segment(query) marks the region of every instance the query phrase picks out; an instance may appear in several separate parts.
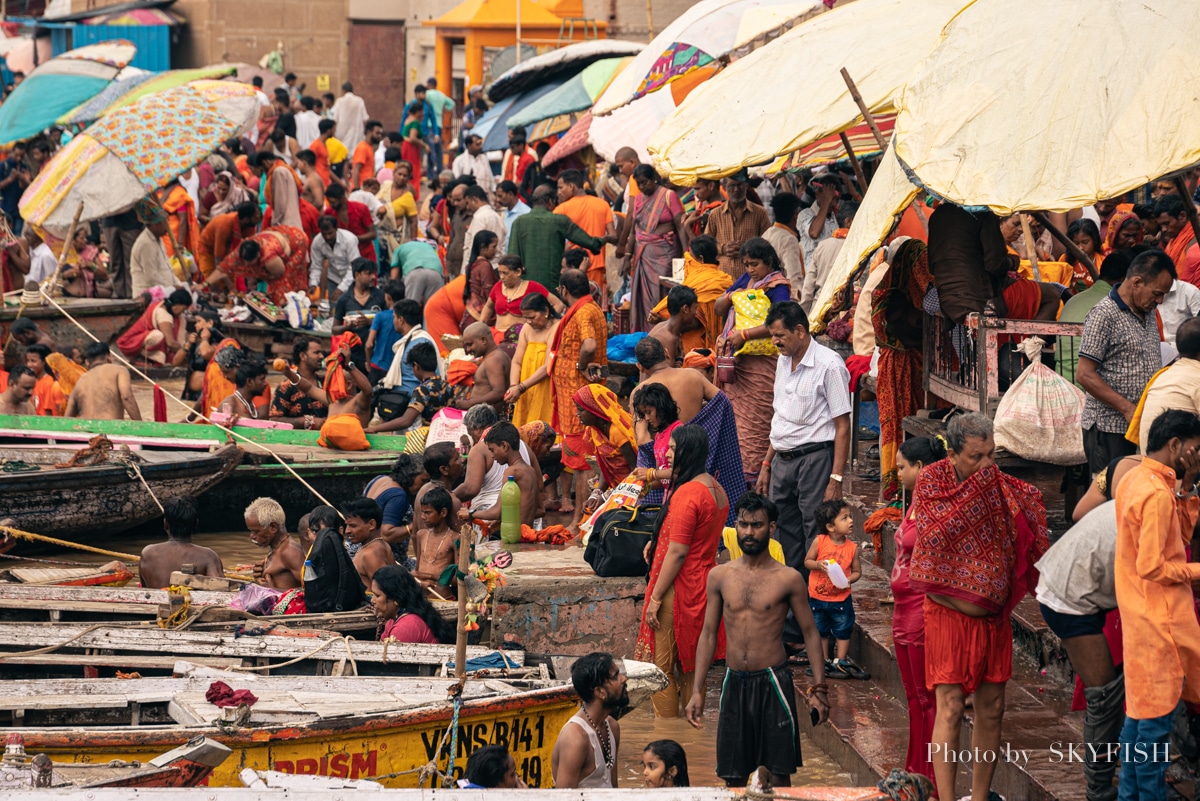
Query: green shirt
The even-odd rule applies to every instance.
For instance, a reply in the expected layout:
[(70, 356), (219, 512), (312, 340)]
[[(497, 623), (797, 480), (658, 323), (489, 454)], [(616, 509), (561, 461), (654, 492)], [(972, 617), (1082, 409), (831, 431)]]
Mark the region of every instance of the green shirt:
[[(1092, 286), (1069, 299), (1064, 305), (1058, 321), (1064, 323), (1083, 323), (1087, 315), (1095, 305), (1110, 294), (1112, 287), (1107, 281), (1097, 280)], [(1057, 368), (1059, 374), (1078, 385), (1076, 378), (1079, 355), (1079, 345), (1080, 337), (1062, 337), (1061, 356)]]
[(426, 101), (432, 108), (437, 116), (438, 127), (442, 127), (444, 112), (448, 109), (452, 114), (455, 110), (455, 102), (439, 90), (430, 88), (426, 93)]
[(541, 284), (552, 292), (557, 290), (565, 246), (567, 241), (588, 249), (593, 253), (599, 253), (604, 246), (604, 240), (591, 236), (564, 215), (552, 213), (543, 207), (535, 206), (532, 210), (513, 221), (508, 242), (508, 253), (521, 256), (526, 269), (526, 277)]
[(441, 273), (443, 269), (436, 247), (426, 242), (414, 240), (400, 245), (393, 254), (391, 266), (401, 268), (403, 276), (407, 276), (416, 269), (421, 268), (429, 269)]

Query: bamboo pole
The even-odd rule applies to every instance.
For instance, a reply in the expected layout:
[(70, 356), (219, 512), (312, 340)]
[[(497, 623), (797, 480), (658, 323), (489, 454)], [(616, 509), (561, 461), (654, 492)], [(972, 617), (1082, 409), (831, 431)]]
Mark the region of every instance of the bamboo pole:
[(458, 606), (456, 637), (455, 677), (460, 679), (466, 676), (466, 661), (467, 633), (465, 629), (467, 612), (466, 608), (468, 596), (464, 575), (470, 564), (471, 549), (469, 544), (473, 539), (473, 531), (471, 523), (461, 526), (458, 551), (458, 576), (457, 580)]
[(1173, 180), (1179, 194), (1184, 203), (1185, 209), (1197, 243), (1200, 247), (1200, 219), (1197, 214), (1195, 204), (1192, 200), (1185, 180), (1182, 175), (1176, 175)]
[(1047, 229), (1056, 240), (1065, 247), (1069, 254), (1085, 266), (1094, 281), (1098, 279), (1098, 272), (1093, 261), (1068, 237), (1053, 224), (1045, 213), (1038, 211), (1030, 212), (1031, 216)]
[(51, 277), (48, 285), (53, 293), (53, 287), (58, 284), (62, 271), (62, 267), (64, 260), (73, 248), (73, 237), (84, 208), (84, 202), (80, 201), (67, 230), (66, 238), (58, 258), (55, 272)]
[(1041, 277), (1036, 250), (1036, 244), (1032, 234), (1027, 215), (1018, 212), (1025, 241), (1027, 254), (1031, 265), (1033, 279), (1036, 283), (1041, 281)]
[(862, 192), (865, 194), (868, 187), (868, 183), (862, 166), (858, 160), (851, 144), (845, 132), (839, 132), (839, 136), (853, 168)]

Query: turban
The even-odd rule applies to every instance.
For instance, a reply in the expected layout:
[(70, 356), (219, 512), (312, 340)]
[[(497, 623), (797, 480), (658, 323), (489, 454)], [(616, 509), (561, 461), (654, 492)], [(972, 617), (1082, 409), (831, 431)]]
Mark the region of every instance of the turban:
[(138, 220), (141, 224), (147, 226), (166, 222), (167, 218), (166, 212), (159, 203), (148, 198), (144, 198), (135, 205), (134, 210)]
[(716, 361), (714, 353), (708, 349), (695, 349), (686, 354), (683, 361), (683, 367), (704, 370), (715, 367)]

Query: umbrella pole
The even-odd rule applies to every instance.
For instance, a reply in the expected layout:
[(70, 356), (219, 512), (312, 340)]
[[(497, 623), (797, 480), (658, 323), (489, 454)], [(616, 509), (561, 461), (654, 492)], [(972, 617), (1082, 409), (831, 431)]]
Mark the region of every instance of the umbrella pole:
[(845, 132), (839, 132), (839, 136), (853, 168), (858, 182), (864, 195), (867, 192), (868, 184), (863, 168), (859, 161)]
[[(168, 216), (167, 235), (172, 246), (172, 250), (182, 269), (189, 270), (190, 266), (183, 258), (181, 249), (169, 224), (169, 214), (162, 205), (161, 201), (153, 192), (146, 196)], [(190, 283), (194, 275), (189, 271), (186, 281)]]
[(1057, 241), (1064, 246), (1069, 254), (1085, 266), (1094, 281), (1098, 279), (1098, 273), (1094, 263), (1079, 247), (1057, 228), (1043, 212), (1035, 211), (1030, 213), (1042, 226), (1046, 228)]
[(1034, 282), (1041, 282), (1041, 277), (1036, 250), (1036, 243), (1033, 237), (1027, 216), (1021, 212), (1020, 219), (1032, 272)]
[(80, 201), (70, 224), (67, 230), (66, 238), (59, 256), (55, 272), (48, 283), (51, 289), (58, 284), (61, 275), (63, 262), (73, 248), (73, 237), (84, 208), (84, 202)]
[(1194, 203), (1191, 199), (1186, 182), (1182, 175), (1176, 175), (1174, 179), (1174, 183), (1180, 196), (1184, 201), (1185, 210), (1192, 228), (1197, 243), (1200, 243), (1200, 219), (1197, 214), (1196, 208)]
[[(887, 144), (870, 110), (866, 105), (856, 85), (845, 67), (840, 72), (847, 86), (848, 90), (873, 134), (882, 153), (886, 153)], [(926, 233), (929, 231), (928, 219), (919, 202), (914, 202), (913, 207)]]

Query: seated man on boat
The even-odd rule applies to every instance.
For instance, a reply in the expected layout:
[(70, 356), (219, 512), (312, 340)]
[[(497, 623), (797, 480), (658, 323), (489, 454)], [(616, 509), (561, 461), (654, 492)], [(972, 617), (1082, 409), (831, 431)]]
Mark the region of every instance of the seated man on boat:
[(299, 336), (293, 343), (292, 364), (277, 358), (275, 366), (286, 378), (278, 387), (270, 404), (270, 417), (273, 421), (292, 424), (294, 428), (307, 430), (320, 429), (325, 422), (328, 411), (325, 393), (318, 373), (322, 368), (325, 358), (321, 341), (313, 337)]
[(365, 371), (365, 366), (353, 361), (348, 347), (343, 343), (339, 348), (337, 363), (329, 370), (326, 379), (326, 388), (329, 412), (317, 443), (324, 447), (341, 450), (366, 450), (371, 447), (364, 431), (373, 414), (373, 392)]
[(353, 564), (364, 586), (369, 589), (374, 573), (382, 567), (396, 564), (396, 560), (388, 543), (383, 540), (381, 530), (383, 515), (382, 509), (376, 501), (366, 498), (354, 498), (344, 504), (342, 508), (347, 539), (352, 543), (359, 546), (358, 552), (354, 555)]
[(42, 344), (54, 351), (58, 348), (54, 339), (48, 334), (42, 331), (34, 320), (27, 317), (21, 317), (13, 321), (10, 330), (10, 336), (19, 344), (27, 347), (36, 344)]
[(169, 587), (171, 572), (182, 571), (185, 565), (193, 566), (195, 575), (220, 578), (225, 575), (221, 558), (216, 552), (209, 548), (193, 544), (191, 538), (198, 526), (199, 514), (196, 499), (189, 495), (166, 499), (163, 503), (163, 527), (167, 535), (167, 542), (149, 544), (143, 549), (139, 566), (142, 587), (154, 589)]
[(25, 365), (17, 365), (7, 374), (8, 378), (7, 389), (0, 396), (0, 414), (13, 415), (35, 415), (36, 411), (32, 399), (33, 392), (36, 385), (36, 379), (32, 371)]
[(65, 407), (66, 398), (57, 381), (57, 377), (46, 363), (52, 353), (46, 346), (39, 343), (26, 347), (26, 365), (34, 374), (36, 381), (33, 398), (37, 414), (45, 416), (61, 416)]
[(170, 362), (178, 366), (186, 364), (187, 350), (185, 340), (187, 325), (184, 314), (193, 302), (192, 295), (185, 289), (176, 289), (164, 300), (153, 301), (139, 317), (117, 340), (117, 346), (125, 356), (131, 359), (141, 359), (161, 366)]
[(130, 420), (142, 420), (140, 410), (132, 390), (131, 373), (125, 366), (111, 363), (109, 346), (102, 342), (95, 342), (87, 347), (85, 354), (88, 369), (77, 381), (68, 398), (65, 416), (96, 420), (101, 419), (124, 420), (127, 413)]
[(304, 561), (304, 552), (286, 530), (286, 517), (282, 506), (274, 499), (262, 497), (254, 500), (245, 511), (245, 520), (251, 541), (260, 547), (268, 549), (268, 555), (262, 562), (253, 566), (256, 583), (280, 590), (303, 588), (302, 578)]
[(262, 398), (267, 387), (267, 367), (259, 360), (248, 360), (238, 366), (235, 376), (235, 391), (221, 402), (219, 410), (232, 416), (230, 424), (234, 425), (239, 418), (248, 418), (254, 420), (267, 418), (269, 413), (269, 397)]

